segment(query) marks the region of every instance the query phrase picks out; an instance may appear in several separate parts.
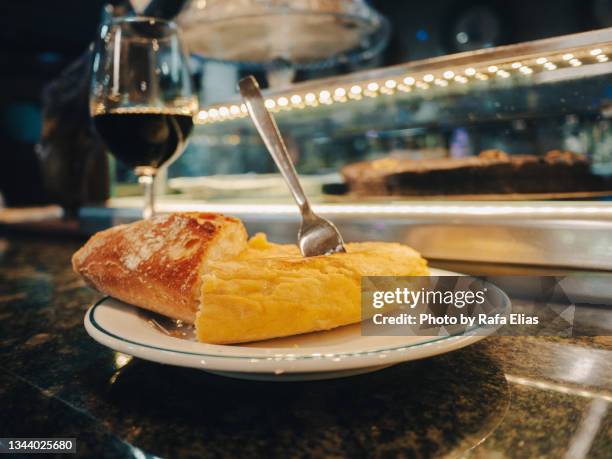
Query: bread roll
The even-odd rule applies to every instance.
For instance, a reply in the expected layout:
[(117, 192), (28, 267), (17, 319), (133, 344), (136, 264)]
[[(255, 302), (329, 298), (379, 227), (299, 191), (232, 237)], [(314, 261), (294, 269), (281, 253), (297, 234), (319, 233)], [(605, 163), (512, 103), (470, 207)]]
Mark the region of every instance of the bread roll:
[(193, 323), (199, 306), (202, 274), (207, 271), (210, 263), (234, 257), (247, 247), (247, 234), (241, 222), (237, 219), (217, 214), (195, 213), (177, 213), (114, 227), (96, 234), (72, 258), (73, 268), (91, 285), (100, 291), (121, 300), (169, 317)]
[(396, 243), (370, 242), (346, 244), (347, 253), (339, 253), (326, 256), (302, 258), (296, 246), (269, 244), (261, 233), (249, 241), (249, 249), (234, 259), (212, 262), (203, 277), (201, 307), (196, 319), (196, 330), (198, 339), (204, 342), (222, 344), (255, 341), (328, 329), (361, 321), (361, 276), (403, 276), (428, 274), (426, 262), (414, 249)]

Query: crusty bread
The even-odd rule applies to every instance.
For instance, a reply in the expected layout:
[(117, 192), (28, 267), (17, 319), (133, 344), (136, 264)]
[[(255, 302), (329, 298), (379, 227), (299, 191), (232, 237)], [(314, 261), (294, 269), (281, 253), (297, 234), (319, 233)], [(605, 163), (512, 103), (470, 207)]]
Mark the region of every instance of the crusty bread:
[(91, 285), (102, 292), (124, 301), (176, 319), (193, 322), (199, 306), (201, 278), (210, 263), (235, 256), (247, 247), (247, 234), (241, 222), (237, 219), (217, 214), (195, 213), (176, 213), (166, 216), (160, 216), (126, 225), (117, 226), (96, 234), (72, 258), (73, 268)]
[(203, 274), (201, 307), (196, 320), (197, 337), (200, 341), (219, 344), (254, 341), (328, 329), (361, 321), (361, 276), (387, 275), (391, 276), (428, 275), (426, 261), (413, 249), (396, 243), (374, 242), (350, 243), (346, 245), (347, 252), (324, 256), (302, 258), (296, 246), (272, 244), (266, 241), (265, 236), (259, 234), (249, 241), (249, 249), (234, 259), (214, 262), (209, 265), (209, 270)]

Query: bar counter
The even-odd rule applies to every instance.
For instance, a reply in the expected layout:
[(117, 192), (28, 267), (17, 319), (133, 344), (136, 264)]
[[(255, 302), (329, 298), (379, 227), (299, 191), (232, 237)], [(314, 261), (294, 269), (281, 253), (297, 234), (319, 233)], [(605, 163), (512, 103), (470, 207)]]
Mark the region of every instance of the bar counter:
[(491, 337), (469, 347), (429, 359), (401, 364), (376, 373), (328, 381), (293, 383), (252, 382), (224, 378), (199, 371), (148, 362), (111, 351), (89, 338), (82, 324), (87, 307), (101, 295), (84, 285), (71, 270), (70, 257), (83, 241), (57, 236), (20, 235), (0, 232), (0, 402), (0, 431), (6, 437), (76, 437), (78, 457), (380, 457), (609, 458), (612, 450), (612, 343), (609, 337), (576, 338), (514, 337)]

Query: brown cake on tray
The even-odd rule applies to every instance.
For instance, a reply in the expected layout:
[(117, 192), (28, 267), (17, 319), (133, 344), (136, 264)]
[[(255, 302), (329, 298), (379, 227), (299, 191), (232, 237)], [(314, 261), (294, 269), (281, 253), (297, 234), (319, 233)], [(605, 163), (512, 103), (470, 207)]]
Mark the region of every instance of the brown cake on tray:
[(474, 157), (413, 160), (387, 158), (350, 164), (344, 167), (341, 172), (351, 193), (372, 196), (412, 196), (507, 194), (534, 194), (543, 193), (600, 191), (612, 189), (612, 180), (592, 174), (588, 160), (583, 156), (572, 152), (550, 151), (543, 156), (527, 155), (511, 155), (498, 150), (487, 150)]

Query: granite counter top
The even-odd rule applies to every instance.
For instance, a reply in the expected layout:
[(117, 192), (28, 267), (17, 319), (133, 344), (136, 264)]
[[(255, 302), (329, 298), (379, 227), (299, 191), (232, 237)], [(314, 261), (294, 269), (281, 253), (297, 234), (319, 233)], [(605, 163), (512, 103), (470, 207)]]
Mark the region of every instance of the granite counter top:
[(612, 457), (612, 341), (605, 337), (570, 339), (534, 337), (494, 337), (446, 355), (392, 367), (376, 373), (337, 380), (302, 383), (269, 383), (232, 380), (200, 371), (156, 364), (114, 352), (93, 341), (84, 331), (83, 318), (86, 309), (100, 294), (88, 288), (71, 271), (69, 258), (82, 241), (45, 237), (0, 235), (0, 416), (0, 437), (76, 437), (79, 457), (348, 457), (591, 458)]

